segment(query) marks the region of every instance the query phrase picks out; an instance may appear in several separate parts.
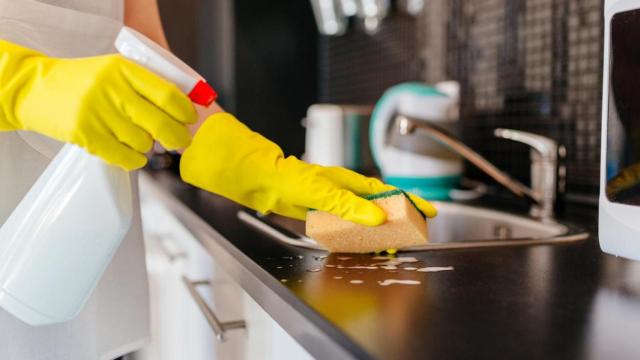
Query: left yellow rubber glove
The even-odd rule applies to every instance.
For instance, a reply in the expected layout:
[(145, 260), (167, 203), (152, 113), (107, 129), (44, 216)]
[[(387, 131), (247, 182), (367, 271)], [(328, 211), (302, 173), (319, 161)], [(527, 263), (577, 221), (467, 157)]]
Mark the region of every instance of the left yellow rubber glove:
[(33, 50), (0, 40), (0, 130), (29, 130), (51, 137), (60, 141), (73, 143), (100, 157), (107, 162), (129, 170), (141, 167), (147, 162), (144, 153), (150, 150), (155, 138), (167, 149), (185, 148), (190, 143), (191, 137), (186, 125), (197, 121), (197, 114), (189, 99), (173, 84), (119, 55), (108, 55), (70, 59), (49, 57)]
[[(306, 163), (292, 156), (286, 157), (277, 145), (251, 130), (228, 113), (219, 113), (209, 117), (194, 137), (191, 146), (186, 149), (181, 160), (180, 169), (183, 180), (193, 185), (228, 198), (241, 204), (264, 213), (272, 212), (289, 217), (304, 220), (309, 209), (315, 209), (329, 212), (350, 221), (370, 226), (382, 225), (386, 218), (384, 211), (371, 202), (359, 196), (387, 191), (393, 188), (376, 179), (363, 176), (352, 171), (338, 167), (324, 167)], [(429, 202), (412, 195), (412, 200), (429, 217), (435, 216), (437, 211)]]

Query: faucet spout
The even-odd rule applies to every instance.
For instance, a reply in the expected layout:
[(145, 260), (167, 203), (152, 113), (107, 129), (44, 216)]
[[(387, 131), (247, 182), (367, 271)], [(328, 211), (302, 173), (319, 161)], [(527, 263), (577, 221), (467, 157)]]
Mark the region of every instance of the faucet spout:
[[(455, 136), (432, 122), (428, 121), (415, 119), (404, 115), (397, 115), (395, 119), (395, 125), (401, 135), (407, 135), (415, 132), (422, 133), (426, 135), (451, 149), (486, 173), (499, 183), (518, 196), (525, 198), (533, 202), (536, 207), (545, 208), (545, 213), (538, 216), (550, 219), (553, 215), (552, 211), (553, 205), (546, 204), (548, 197), (526, 186), (503, 171), (498, 168), (481, 155), (466, 145)], [(548, 142), (544, 141), (545, 138), (535, 134), (533, 147), (548, 150), (553, 141), (547, 138)], [(510, 132), (507, 130), (500, 130), (500, 137), (522, 136), (522, 132)], [(544, 154), (554, 153), (553, 161), (555, 159), (555, 152), (549, 151), (544, 151)]]

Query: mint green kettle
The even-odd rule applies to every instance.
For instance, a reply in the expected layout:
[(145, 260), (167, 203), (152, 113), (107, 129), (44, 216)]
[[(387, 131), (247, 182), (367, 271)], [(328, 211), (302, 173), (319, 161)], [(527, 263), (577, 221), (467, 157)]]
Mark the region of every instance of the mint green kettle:
[(417, 135), (410, 137), (398, 135), (394, 119), (399, 115), (407, 116), (417, 120), (429, 121), (455, 134), (458, 130), (458, 84), (454, 82), (445, 82), (432, 86), (415, 82), (398, 84), (388, 89), (376, 104), (372, 115), (370, 127), (370, 142), (373, 158), (380, 171), (385, 182), (431, 200), (450, 200), (451, 191), (459, 185), (463, 170), (463, 159), (445, 146), (428, 137)]

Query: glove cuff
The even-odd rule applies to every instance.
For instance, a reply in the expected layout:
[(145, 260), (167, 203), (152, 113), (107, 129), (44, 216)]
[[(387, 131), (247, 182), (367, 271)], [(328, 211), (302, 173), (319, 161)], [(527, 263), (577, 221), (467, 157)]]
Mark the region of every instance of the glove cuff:
[(181, 177), (185, 182), (212, 192), (220, 194), (242, 203), (233, 194), (241, 188), (247, 192), (256, 191), (270, 181), (276, 181), (272, 176), (278, 163), (284, 156), (279, 147), (259, 134), (251, 130), (229, 113), (218, 113), (208, 117), (195, 135), (191, 144), (183, 153), (180, 164)]
[(31, 88), (29, 73), (30, 74), (38, 68), (32, 64), (28, 60), (36, 58), (43, 58), (45, 55), (34, 50), (0, 39), (0, 131), (21, 130), (23, 127), (16, 115), (15, 104), (21, 93)]

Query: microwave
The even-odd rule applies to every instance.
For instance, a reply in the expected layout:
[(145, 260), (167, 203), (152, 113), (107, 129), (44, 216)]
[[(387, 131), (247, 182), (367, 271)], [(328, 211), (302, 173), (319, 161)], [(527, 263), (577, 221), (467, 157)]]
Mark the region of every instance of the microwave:
[(609, 0), (605, 2), (604, 17), (604, 42), (603, 75), (601, 165), (599, 207), (599, 237), (602, 250), (607, 253), (640, 261), (640, 0)]

